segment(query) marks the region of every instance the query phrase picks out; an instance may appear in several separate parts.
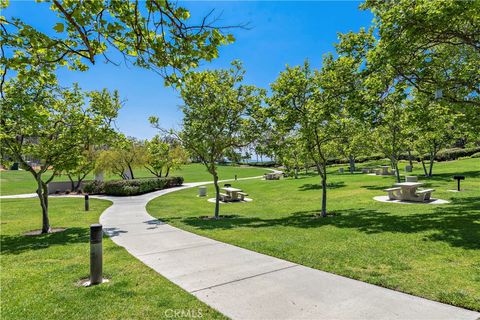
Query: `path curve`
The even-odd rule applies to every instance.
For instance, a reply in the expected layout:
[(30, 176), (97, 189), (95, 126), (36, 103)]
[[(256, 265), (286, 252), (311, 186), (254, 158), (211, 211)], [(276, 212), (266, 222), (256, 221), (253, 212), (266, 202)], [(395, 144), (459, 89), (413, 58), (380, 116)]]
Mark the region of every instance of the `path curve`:
[[(149, 267), (225, 315), (233, 319), (415, 319), (475, 320), (480, 319), (480, 313), (410, 295), (314, 269), (200, 236), (168, 225), (149, 215), (146, 210), (147, 203), (153, 199), (172, 192), (207, 184), (212, 182), (185, 183), (183, 186), (131, 197), (93, 196), (94, 198), (110, 200), (113, 204), (101, 214), (100, 222), (111, 239)], [(1, 196), (5, 198), (33, 197), (29, 195)], [(239, 179), (257, 179), (261, 177)]]
[(479, 313), (421, 298), (314, 269), (200, 236), (174, 227), (160, 221), (147, 213), (146, 206), (150, 200), (169, 193), (210, 183), (212, 182), (200, 182), (198, 183), (187, 183), (180, 187), (163, 190), (135, 197), (101, 197), (112, 201), (113, 205), (106, 209), (100, 218), (106, 232), (115, 243), (123, 247), (131, 254), (148, 266), (193, 295), (232, 319), (449, 319), (480, 319)]

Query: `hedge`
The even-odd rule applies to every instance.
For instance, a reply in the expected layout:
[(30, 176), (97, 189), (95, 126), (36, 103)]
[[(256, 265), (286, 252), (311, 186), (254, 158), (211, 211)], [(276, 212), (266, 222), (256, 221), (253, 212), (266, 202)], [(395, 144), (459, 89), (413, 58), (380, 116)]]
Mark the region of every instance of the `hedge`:
[[(435, 158), (436, 161), (447, 161), (456, 160), (462, 158), (474, 157), (479, 157), (480, 147), (475, 147), (471, 148), (459, 148), (443, 149), (438, 152)], [(375, 154), (368, 156), (360, 156), (355, 159), (355, 163), (360, 163), (370, 161), (376, 161), (385, 159), (385, 155), (381, 154)], [(327, 164), (347, 164), (349, 163), (348, 159), (342, 158), (331, 158), (327, 160)], [(420, 161), (420, 158), (418, 154), (414, 152), (411, 153), (412, 161)], [(408, 160), (409, 158), (408, 153), (403, 153), (399, 155), (399, 160)], [(424, 155), (424, 159), (428, 159), (430, 155)]]
[(455, 160), (462, 157), (468, 157), (480, 152), (480, 147), (476, 147), (472, 148), (467, 148), (463, 149), (461, 148), (457, 148), (445, 149), (438, 152), (435, 158), (435, 160), (440, 161), (444, 161)]
[(94, 181), (89, 183), (84, 186), (84, 192), (92, 194), (102, 194), (118, 196), (129, 196), (143, 194), (153, 191), (182, 185), (184, 180), (183, 177), (167, 177), (165, 178), (150, 178), (126, 180), (116, 180), (103, 182), (99, 181)]

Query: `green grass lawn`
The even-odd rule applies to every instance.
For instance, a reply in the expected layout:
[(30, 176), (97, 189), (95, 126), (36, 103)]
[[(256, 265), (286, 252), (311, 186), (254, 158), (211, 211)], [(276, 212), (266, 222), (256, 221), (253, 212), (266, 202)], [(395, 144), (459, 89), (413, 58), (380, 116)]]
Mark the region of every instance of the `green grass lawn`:
[[(436, 205), (381, 203), (371, 199), (377, 195), (385, 195), (382, 189), (392, 186), (395, 178), (372, 176), (361, 174), (337, 174), (338, 167), (330, 168), (328, 196), (328, 210), (335, 213), (335, 217), (319, 218), (314, 216), (320, 209), (321, 190), (318, 176), (303, 175), (299, 180), (287, 179), (276, 181), (253, 180), (237, 182), (232, 185), (241, 188), (253, 198), (253, 202), (221, 204), (221, 214), (233, 216), (219, 221), (198, 219), (198, 216), (213, 215), (214, 204), (196, 196), (197, 189), (188, 189), (158, 198), (149, 203), (148, 210), (151, 214), (173, 225), (195, 233), (311, 267), (454, 305), (480, 311), (480, 163), (477, 158), (435, 164), (433, 179), (419, 179), (426, 182), (426, 187), (437, 189), (432, 197), (450, 200), (450, 204)], [(460, 173), (468, 176), (462, 185), (466, 191), (459, 193), (447, 192), (457, 186), (451, 175)], [(413, 174), (421, 175), (421, 167), (418, 163)], [(211, 184), (208, 188), (209, 197), (214, 196)]]
[[(17, 171), (0, 171), (0, 195), (8, 195), (28, 193), (33, 193), (36, 189), (36, 183), (31, 173), (21, 170)], [(203, 164), (189, 164), (184, 166), (183, 166), (178, 170), (172, 172), (171, 175), (183, 176), (186, 182), (212, 181), (212, 177), (206, 170)], [(236, 174), (238, 178), (241, 178), (261, 175), (269, 170), (262, 168), (231, 166), (218, 166), (219, 175), (220, 179), (233, 179)], [(134, 170), (135, 178), (154, 177), (149, 171), (144, 168), (139, 168)], [(116, 180), (120, 179), (120, 177), (112, 175), (106, 175), (104, 179), (109, 180), (115, 179)], [(59, 176), (53, 181), (68, 181), (68, 176)], [(86, 179), (92, 179), (95, 177), (91, 173)]]
[(91, 210), (87, 213), (83, 211), (83, 200), (73, 198), (67, 199), (53, 198), (50, 203), (51, 221), (53, 227), (68, 227), (65, 232), (38, 236), (24, 236), (23, 233), (41, 227), (41, 218), (40, 209), (37, 199), (1, 200), (1, 309), (2, 319), (164, 319), (173, 312), (168, 310), (184, 310), (184, 314), (202, 314), (204, 319), (224, 317), (192, 296), (147, 267), (109, 239), (104, 237), (104, 275), (110, 279), (109, 283), (88, 288), (76, 286), (79, 280), (89, 276), (89, 224), (98, 222), (99, 214), (111, 204), (107, 201), (91, 199)]

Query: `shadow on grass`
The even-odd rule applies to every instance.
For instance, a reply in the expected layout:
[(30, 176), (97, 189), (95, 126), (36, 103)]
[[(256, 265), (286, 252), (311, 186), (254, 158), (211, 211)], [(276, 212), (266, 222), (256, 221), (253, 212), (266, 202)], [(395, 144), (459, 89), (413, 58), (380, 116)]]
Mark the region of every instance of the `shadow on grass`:
[[(322, 189), (322, 188), (321, 184), (305, 184), (301, 186), (300, 185), (299, 190), (302, 191), (314, 190), (318, 190)], [(342, 181), (338, 182), (335, 182), (327, 183), (327, 189), (335, 189), (340, 188), (345, 186), (345, 183)]]
[(451, 204), (439, 206), (427, 213), (417, 213), (401, 215), (364, 208), (342, 210), (335, 212), (336, 216), (324, 218), (314, 217), (320, 212), (316, 210), (293, 212), (290, 216), (274, 219), (264, 219), (257, 217), (234, 216), (230, 219), (205, 221), (195, 217), (172, 217), (163, 221), (178, 221), (196, 228), (206, 230), (242, 228), (264, 228), (282, 226), (300, 228), (318, 228), (329, 225), (339, 228), (347, 228), (370, 234), (381, 233), (385, 232), (411, 234), (425, 232), (424, 241), (441, 241), (453, 246), (468, 249), (480, 249), (480, 226), (477, 222), (480, 218), (480, 197), (453, 199)]
[(364, 188), (368, 190), (380, 190), (384, 191), (383, 190), (390, 187), (391, 186), (384, 186), (386, 185), (378, 186), (371, 185), (367, 185), (365, 186), (361, 186), (361, 188)]
[(456, 180), (452, 179), (454, 175), (462, 175), (466, 177), (466, 179), (473, 178), (480, 178), (480, 170), (478, 171), (454, 171), (447, 173), (440, 173), (440, 174), (433, 172), (433, 176), (431, 177), (426, 177), (422, 174), (418, 175), (419, 179), (423, 180), (432, 181), (450, 181), (455, 184), (456, 184)]
[(46, 249), (52, 246), (61, 246), (71, 244), (82, 243), (89, 244), (89, 229), (87, 228), (71, 227), (62, 232), (46, 234), (35, 236), (26, 236), (22, 234), (18, 235), (1, 235), (1, 248), (2, 254), (19, 254), (26, 251)]

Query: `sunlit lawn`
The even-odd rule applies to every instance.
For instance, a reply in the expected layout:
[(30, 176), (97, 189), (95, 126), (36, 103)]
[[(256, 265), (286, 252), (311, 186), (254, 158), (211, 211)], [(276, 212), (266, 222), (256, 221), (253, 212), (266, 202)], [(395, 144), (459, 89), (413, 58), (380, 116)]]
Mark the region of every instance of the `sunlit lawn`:
[(53, 227), (68, 227), (65, 232), (39, 236), (23, 236), (24, 232), (41, 227), (41, 214), (37, 199), (1, 200), (1, 290), (0, 305), (3, 319), (163, 319), (174, 310), (184, 310), (184, 314), (202, 314), (205, 319), (224, 317), (220, 314), (147, 267), (108, 238), (104, 237), (104, 273), (111, 281), (102, 285), (88, 288), (76, 286), (79, 280), (89, 276), (89, 224), (98, 222), (99, 214), (111, 204), (107, 201), (91, 199), (90, 212), (83, 211), (83, 199), (64, 199), (54, 198), (50, 202), (51, 221)]
[[(32, 193), (36, 191), (36, 183), (31, 173), (21, 170), (17, 171), (0, 171), (0, 195), (6, 195)], [(206, 170), (204, 166), (200, 164), (188, 164), (175, 171), (171, 172), (170, 175), (184, 176), (185, 182), (211, 181), (212, 177)], [(219, 166), (218, 169), (220, 179), (234, 179), (235, 175), (239, 178), (263, 175), (266, 169), (258, 168), (231, 166), (224, 165), (226, 166)], [(134, 170), (135, 178), (154, 177), (146, 168), (139, 168)], [(54, 181), (68, 181), (68, 177), (64, 175), (62, 176), (56, 177)], [(106, 180), (114, 179), (116, 180), (121, 178), (118, 176), (110, 175), (105, 175)], [(89, 174), (86, 179), (94, 179), (93, 174)]]
[[(318, 176), (303, 175), (299, 180), (289, 179), (277, 181), (256, 180), (237, 182), (232, 186), (241, 188), (253, 198), (253, 202), (221, 204), (221, 214), (233, 217), (216, 221), (199, 219), (200, 216), (212, 215), (214, 206), (205, 199), (196, 197), (197, 189), (188, 189), (158, 198), (149, 203), (148, 209), (151, 214), (171, 224), (192, 232), (308, 266), (439, 301), (480, 311), (480, 162), (477, 158), (436, 164), (433, 178), (419, 180), (426, 182), (426, 187), (437, 189), (433, 197), (449, 200), (450, 204), (436, 205), (381, 203), (371, 199), (377, 195), (386, 195), (382, 190), (394, 183), (394, 177), (381, 177), (362, 174), (338, 174), (336, 166), (330, 169), (333, 174), (329, 176), (328, 209), (336, 216), (325, 218), (315, 217), (320, 207), (321, 191)], [(452, 175), (461, 173), (467, 177), (462, 186), (466, 191), (459, 193), (447, 192), (456, 187), (456, 182), (452, 180)], [(421, 167), (418, 163), (413, 174), (421, 174)], [(214, 196), (211, 184), (208, 188), (209, 197)]]

